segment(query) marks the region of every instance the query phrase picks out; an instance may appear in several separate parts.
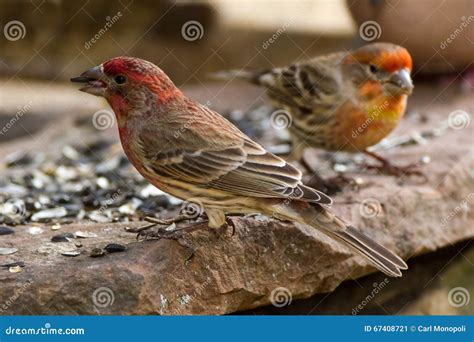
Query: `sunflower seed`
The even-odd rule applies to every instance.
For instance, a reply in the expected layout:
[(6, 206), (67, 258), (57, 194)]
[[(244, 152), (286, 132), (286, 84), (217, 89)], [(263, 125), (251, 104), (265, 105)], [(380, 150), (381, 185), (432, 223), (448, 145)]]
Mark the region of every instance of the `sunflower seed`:
[(119, 244), (113, 243), (109, 243), (111, 244), (106, 245), (104, 249), (109, 253), (111, 253), (122, 252), (126, 250), (126, 246)]
[(5, 235), (14, 234), (15, 232), (12, 228), (5, 226), (0, 226), (0, 235)]
[(19, 250), (16, 248), (0, 248), (0, 255), (10, 255), (15, 253)]
[(70, 242), (71, 240), (71, 239), (75, 238), (75, 235), (71, 233), (61, 233), (63, 234), (59, 234), (52, 237), (51, 240), (53, 242)]
[(76, 237), (81, 238), (96, 238), (97, 236), (97, 234), (89, 232), (79, 231), (78, 230), (75, 234)]
[(80, 155), (78, 151), (72, 147), (68, 145), (65, 145), (62, 150), (62, 154), (67, 158), (72, 159), (70, 160), (75, 160), (79, 159)]
[(62, 252), (61, 255), (69, 257), (75, 257), (80, 255), (81, 253), (78, 251), (65, 251), (67, 252)]
[(32, 235), (38, 235), (42, 233), (43, 233), (44, 230), (42, 228), (38, 227), (31, 227), (28, 229), (28, 233)]
[(105, 254), (104, 250), (103, 250), (99, 248), (93, 248), (90, 253), (90, 256), (93, 257), (100, 257), (105, 255)]
[(17, 273), (22, 271), (22, 267), (18, 266), (14, 266), (9, 268), (9, 272), (13, 273)]
[(41, 222), (48, 221), (55, 218), (59, 218), (63, 217), (67, 215), (67, 210), (63, 207), (57, 207), (55, 208), (42, 210), (32, 215), (31, 220), (33, 221), (37, 221)]
[(19, 262), (15, 262), (1, 265), (1, 267), (5, 268), (16, 267), (16, 266), (21, 267), (25, 267), (25, 263), (22, 261), (17, 261)]

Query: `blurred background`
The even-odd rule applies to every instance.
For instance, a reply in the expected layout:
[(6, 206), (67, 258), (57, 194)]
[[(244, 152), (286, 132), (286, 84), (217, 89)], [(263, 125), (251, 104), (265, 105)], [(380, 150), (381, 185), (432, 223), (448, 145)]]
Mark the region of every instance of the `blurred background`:
[[(269, 125), (265, 121), (266, 114), (254, 110), (265, 103), (264, 91), (250, 86), (212, 81), (208, 74), (221, 70), (240, 68), (266, 68), (284, 65), (325, 53), (351, 49), (371, 42), (386, 41), (405, 46), (414, 58), (415, 95), (410, 98), (407, 115), (412, 121), (399, 129), (397, 135), (429, 137), (436, 136), (434, 129), (454, 111), (461, 111), (461, 117), (468, 126), (474, 106), (472, 99), (474, 83), (474, 0), (307, 0), (297, 1), (265, 0), (221, 1), (81, 0), (73, 1), (51, 0), (0, 0), (0, 142), (3, 178), (0, 193), (4, 202), (27, 195), (32, 197), (31, 210), (20, 222), (10, 222), (4, 217), (4, 224), (24, 223), (31, 219), (31, 213), (56, 205), (61, 199), (38, 201), (37, 193), (31, 194), (28, 177), (35, 180), (32, 187), (47, 187), (51, 181), (35, 172), (21, 179), (15, 178), (23, 167), (45, 168), (45, 162), (64, 163), (69, 167), (81, 159), (82, 148), (63, 149), (72, 141), (100, 134), (107, 141), (117, 142), (117, 133), (113, 123), (88, 132), (72, 130), (72, 125), (98, 128), (90, 117), (108, 108), (104, 100), (78, 92), (77, 87), (69, 83), (69, 79), (90, 67), (118, 55), (136, 56), (153, 62), (163, 69), (186, 94), (230, 117), (246, 133), (271, 145), (286, 140), (283, 132), (268, 132)], [(473, 300), (464, 305), (451, 305), (445, 300), (453, 288), (462, 287), (469, 295), (474, 289), (474, 251), (471, 244), (462, 245), (462, 254), (458, 245), (447, 240), (445, 249), (435, 256), (422, 258), (419, 265), (430, 264), (425, 268), (420, 266), (402, 283), (393, 283), (392, 287), (405, 286), (407, 290), (402, 296), (398, 290), (388, 291), (379, 299), (386, 309), (374, 303), (366, 307), (364, 313), (454, 314), (474, 312)], [(316, 313), (313, 308), (317, 305), (323, 313), (352, 313), (340, 301), (341, 295), (350, 293), (363, 299), (374, 280), (369, 278), (359, 287), (347, 283), (329, 297), (318, 295), (307, 301), (297, 302), (287, 313)], [(131, 212), (112, 212), (109, 220), (121, 220)], [(74, 178), (64, 167), (59, 173), (65, 183)], [(465, 135), (463, 147), (472, 151), (472, 136)], [(43, 152), (57, 151), (61, 157), (39, 157)], [(45, 221), (54, 224), (56, 217), (71, 217), (67, 214), (47, 217)], [(275, 307), (249, 313), (277, 313)], [(97, 208), (102, 202), (95, 203), (88, 194), (89, 207)], [(415, 289), (421, 278), (427, 286), (421, 291)], [(118, 205), (134, 206), (125, 197)], [(100, 199), (105, 194), (99, 189), (92, 195)], [(463, 206), (472, 208), (471, 197)], [(133, 186), (147, 187), (138, 180)], [(74, 205), (83, 206), (84, 197)], [(100, 180), (98, 188), (106, 181)]]
[(447, 73), (464, 70), (472, 63), (474, 28), (472, 24), (473, 4), (472, 0), (422, 0), (414, 2), (409, 0), (370, 0), (240, 1), (149, 1), (142, 0), (94, 1), (26, 0), (22, 1), (1, 0), (2, 23), (7, 39), (1, 39), (0, 73), (5, 76), (17, 75), (48, 80), (67, 80), (70, 75), (117, 55), (136, 55), (158, 64), (179, 84), (198, 82), (210, 71), (232, 67), (266, 67), (270, 64), (277, 65), (331, 51), (346, 49), (372, 41), (388, 41), (405, 46), (413, 55), (417, 71), (423, 73)]

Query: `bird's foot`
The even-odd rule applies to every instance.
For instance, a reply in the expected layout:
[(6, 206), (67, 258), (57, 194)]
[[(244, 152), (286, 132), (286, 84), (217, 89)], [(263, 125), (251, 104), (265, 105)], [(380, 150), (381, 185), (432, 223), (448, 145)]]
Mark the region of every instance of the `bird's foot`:
[[(184, 247), (191, 250), (191, 255), (184, 260), (187, 262), (193, 258), (196, 251), (195, 246), (190, 241), (186, 239), (185, 235), (193, 231), (203, 229), (208, 227), (208, 221), (195, 222), (185, 226), (180, 227), (176, 226), (176, 222), (180, 222), (184, 220), (179, 217), (173, 219), (165, 220), (148, 217), (145, 220), (153, 223), (136, 228), (130, 228), (126, 229), (128, 232), (137, 233), (137, 241), (141, 238), (145, 241), (150, 239), (154, 239), (158, 240), (163, 239), (174, 240)], [(159, 229), (150, 229), (158, 225), (167, 225), (157, 228)], [(167, 224), (171, 222), (171, 224)]]
[(173, 224), (173, 223), (176, 224), (186, 220), (189, 220), (190, 218), (184, 215), (178, 215), (178, 216), (168, 219), (161, 219), (153, 217), (145, 217), (145, 219), (144, 220), (148, 222), (153, 223), (156, 225), (162, 225), (169, 226)]
[(235, 225), (233, 221), (233, 217), (231, 216), (226, 216), (225, 221), (226, 221), (223, 225), (218, 228), (213, 230), (215, 233), (216, 237), (220, 237), (223, 235), (227, 234), (228, 229), (231, 228), (231, 235), (229, 236), (233, 237), (235, 234)]
[[(159, 219), (152, 217), (146, 217), (144, 220), (151, 223), (146, 225), (135, 228), (126, 228), (126, 232), (137, 233), (137, 240), (142, 236), (168, 239), (176, 239), (180, 237), (186, 233), (202, 229), (207, 226), (208, 221), (206, 220), (189, 224), (185, 226), (179, 227), (175, 224), (189, 219), (189, 218), (183, 216), (179, 216), (169, 219)], [(155, 230), (150, 229), (158, 225), (165, 226), (159, 228)]]
[(145, 217), (144, 221), (150, 222), (150, 224), (147, 224), (139, 227), (133, 228), (126, 227), (125, 230), (128, 232), (134, 233), (138, 233), (137, 240), (140, 235), (140, 233), (148, 230), (158, 225), (169, 226), (183, 221), (188, 219), (181, 215), (180, 215), (179, 216), (169, 219), (160, 219), (152, 217)]
[(392, 164), (387, 161), (382, 163), (379, 165), (365, 165), (366, 168), (370, 170), (377, 170), (384, 174), (391, 175), (396, 177), (411, 176), (417, 176), (427, 180), (426, 176), (420, 169), (420, 163), (415, 163), (403, 166), (396, 166)]
[(231, 216), (227, 216), (226, 218), (226, 222), (225, 229), (231, 228), (231, 236), (232, 238), (235, 234), (236, 226), (235, 228), (235, 223), (233, 222), (233, 218)]
[(421, 163), (415, 163), (404, 166), (396, 166), (391, 163), (386, 159), (372, 152), (364, 151), (364, 153), (379, 161), (381, 163), (378, 165), (366, 165), (365, 167), (370, 170), (377, 170), (382, 173), (398, 177), (407, 176), (417, 176), (422, 178), (427, 181), (426, 175), (420, 170), (421, 166)]

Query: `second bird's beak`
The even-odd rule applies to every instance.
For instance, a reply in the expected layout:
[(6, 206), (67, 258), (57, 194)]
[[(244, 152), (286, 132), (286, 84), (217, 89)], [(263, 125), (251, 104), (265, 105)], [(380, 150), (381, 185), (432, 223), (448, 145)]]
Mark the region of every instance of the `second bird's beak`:
[(399, 93), (410, 95), (412, 92), (414, 87), (411, 79), (410, 72), (408, 69), (402, 69), (390, 75), (388, 82), (390, 86), (391, 85), (397, 89)]
[(80, 76), (71, 78), (71, 82), (81, 83), (85, 83), (85, 85), (78, 90), (97, 96), (105, 96), (105, 92), (107, 88), (107, 83), (105, 80), (105, 76), (102, 70), (101, 66), (96, 66), (82, 73)]

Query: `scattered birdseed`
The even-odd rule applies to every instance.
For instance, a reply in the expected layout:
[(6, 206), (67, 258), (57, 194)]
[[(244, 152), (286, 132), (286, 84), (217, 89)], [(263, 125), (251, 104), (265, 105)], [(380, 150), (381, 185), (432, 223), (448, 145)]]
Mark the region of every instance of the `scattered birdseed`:
[(8, 157), (6, 161), (7, 170), (12, 171), (0, 180), (0, 223), (12, 226), (34, 222), (53, 222), (52, 230), (59, 229), (61, 224), (86, 220), (103, 223), (116, 222), (127, 222), (133, 219), (140, 219), (147, 215), (156, 215), (171, 207), (171, 200), (176, 209), (181, 203), (148, 183), (145, 179), (135, 172), (131, 171), (129, 162), (125, 156), (121, 155), (110, 156), (110, 142), (98, 140), (92, 144), (76, 146), (65, 146), (57, 156), (42, 154), (17, 153)]

